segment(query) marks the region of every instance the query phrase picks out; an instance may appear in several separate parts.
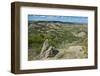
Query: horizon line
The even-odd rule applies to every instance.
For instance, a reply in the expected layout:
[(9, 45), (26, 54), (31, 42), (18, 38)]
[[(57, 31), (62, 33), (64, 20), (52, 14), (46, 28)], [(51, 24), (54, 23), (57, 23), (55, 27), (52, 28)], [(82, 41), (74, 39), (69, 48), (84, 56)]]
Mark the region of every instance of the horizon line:
[(87, 24), (88, 22), (88, 17), (74, 16), (63, 16), (49, 15), (28, 15), (28, 21), (58, 21), (65, 22), (78, 23), (83, 23)]

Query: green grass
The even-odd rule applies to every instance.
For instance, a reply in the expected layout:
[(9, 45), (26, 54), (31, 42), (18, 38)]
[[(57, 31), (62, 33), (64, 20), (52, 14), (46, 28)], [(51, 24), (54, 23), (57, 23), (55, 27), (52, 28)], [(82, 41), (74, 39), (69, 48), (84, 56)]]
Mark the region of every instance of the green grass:
[(37, 56), (41, 51), (41, 49), (44, 41), (47, 39), (49, 40), (49, 44), (54, 47), (57, 48), (61, 48), (61, 46), (63, 43), (66, 44), (70, 44), (76, 41), (77, 41), (77, 44), (73, 44), (76, 45), (80, 45), (85, 46), (84, 50), (85, 48), (85, 54), (87, 54), (87, 45), (88, 47), (87, 43), (87, 39), (86, 41), (84, 40), (88, 38), (87, 37), (86, 35), (84, 38), (74, 36), (76, 35), (73, 35), (72, 31), (73, 32), (76, 34), (77, 34), (81, 31), (83, 31), (87, 29), (86, 25), (82, 26), (84, 25), (71, 26), (67, 24), (65, 25), (61, 24), (60, 27), (56, 26), (54, 25), (56, 24), (52, 24), (56, 27), (57, 27), (57, 29), (53, 28), (52, 29), (49, 27), (50, 25), (46, 27), (42, 27), (40, 25), (36, 25), (41, 27), (36, 28), (33, 26), (35, 25), (31, 26), (35, 28), (32, 28), (30, 27), (28, 30), (28, 47), (33, 49), (33, 52), (36, 52)]

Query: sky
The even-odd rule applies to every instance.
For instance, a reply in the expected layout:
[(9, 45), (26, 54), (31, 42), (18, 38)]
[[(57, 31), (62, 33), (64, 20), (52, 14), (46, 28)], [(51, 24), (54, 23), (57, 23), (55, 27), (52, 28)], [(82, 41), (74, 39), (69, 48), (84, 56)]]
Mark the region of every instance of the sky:
[(66, 22), (79, 23), (83, 23), (87, 24), (88, 22), (88, 17), (74, 16), (57, 16), (53, 15), (55, 16), (51, 15), (28, 15), (28, 21), (59, 21)]

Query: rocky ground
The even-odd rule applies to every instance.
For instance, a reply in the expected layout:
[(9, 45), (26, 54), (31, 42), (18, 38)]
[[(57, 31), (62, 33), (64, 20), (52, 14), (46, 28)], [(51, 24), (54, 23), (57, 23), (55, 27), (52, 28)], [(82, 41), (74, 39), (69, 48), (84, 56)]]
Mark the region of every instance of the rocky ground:
[(29, 47), (28, 52), (28, 60), (42, 60), (59, 59), (78, 59), (87, 58), (88, 56), (88, 52), (87, 48), (88, 46), (87, 41), (88, 43), (87, 34), (87, 25), (85, 24), (69, 23), (58, 22), (54, 22), (50, 21), (51, 22), (45, 21), (36, 21), (38, 22), (33, 22), (29, 23), (28, 30), (28, 49)]

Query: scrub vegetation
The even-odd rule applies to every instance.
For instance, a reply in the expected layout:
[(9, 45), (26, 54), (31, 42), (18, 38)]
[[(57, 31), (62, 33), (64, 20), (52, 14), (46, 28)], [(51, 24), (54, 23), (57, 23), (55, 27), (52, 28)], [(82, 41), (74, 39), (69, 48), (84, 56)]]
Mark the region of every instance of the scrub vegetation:
[(28, 59), (29, 61), (34, 60), (43, 60), (60, 59), (80, 59), (87, 58), (88, 56), (88, 35), (87, 24), (83, 23), (73, 23), (69, 22), (53, 21), (29, 21), (28, 24)]

